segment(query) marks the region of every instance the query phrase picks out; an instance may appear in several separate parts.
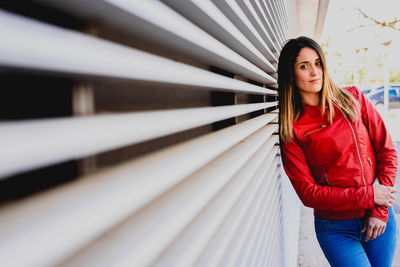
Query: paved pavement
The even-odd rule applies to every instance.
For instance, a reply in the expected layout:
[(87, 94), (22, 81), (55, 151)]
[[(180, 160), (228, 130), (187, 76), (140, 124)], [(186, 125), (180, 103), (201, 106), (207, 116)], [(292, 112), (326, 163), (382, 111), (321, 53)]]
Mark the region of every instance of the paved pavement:
[[(329, 265), (325, 258), (316, 238), (313, 221), (313, 210), (303, 206), (301, 212), (299, 242), (298, 266), (303, 267), (329, 267)], [(395, 110), (390, 110), (385, 119), (385, 123), (390, 133), (396, 144), (396, 148), (400, 156), (400, 109)], [(399, 189), (396, 200), (393, 206), (395, 211), (399, 228), (400, 230), (400, 170), (399, 168), (397, 175), (395, 186)], [(392, 267), (400, 267), (400, 238), (396, 250), (395, 258)]]
[(302, 206), (301, 212), (300, 227), (299, 240), (298, 263), (298, 267), (321, 267), (330, 266), (325, 258), (316, 238), (313, 221), (313, 209)]

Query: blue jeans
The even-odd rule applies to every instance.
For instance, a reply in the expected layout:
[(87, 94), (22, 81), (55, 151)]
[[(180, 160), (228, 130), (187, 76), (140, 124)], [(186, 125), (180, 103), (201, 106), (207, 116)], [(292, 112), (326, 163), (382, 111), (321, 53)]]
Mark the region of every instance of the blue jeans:
[(332, 220), (322, 219), (315, 217), (314, 220), (316, 235), (321, 248), (331, 266), (346, 267), (365, 267), (369, 266), (378, 267), (390, 267), (393, 260), (398, 237), (397, 223), (393, 208), (389, 208), (389, 216), (385, 231), (375, 239), (365, 242), (366, 232), (361, 233), (365, 222), (365, 218), (360, 218), (344, 220)]

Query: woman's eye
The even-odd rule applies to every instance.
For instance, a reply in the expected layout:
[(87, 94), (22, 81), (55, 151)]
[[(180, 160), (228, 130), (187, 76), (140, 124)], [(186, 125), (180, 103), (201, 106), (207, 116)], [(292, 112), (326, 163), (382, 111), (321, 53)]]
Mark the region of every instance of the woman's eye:
[(307, 67), (307, 65), (300, 65), (300, 69), (306, 69)]
[(321, 66), (321, 62), (319, 61), (317, 62), (316, 63), (317, 66)]

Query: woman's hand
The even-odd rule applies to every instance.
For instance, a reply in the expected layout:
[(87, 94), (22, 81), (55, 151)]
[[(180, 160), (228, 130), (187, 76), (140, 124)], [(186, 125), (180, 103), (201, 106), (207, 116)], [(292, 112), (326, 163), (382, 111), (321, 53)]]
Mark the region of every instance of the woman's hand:
[(375, 204), (380, 206), (391, 207), (396, 197), (395, 197), (394, 193), (398, 192), (397, 191), (397, 189), (393, 187), (388, 187), (374, 184), (373, 186), (374, 192), (374, 200)]
[(368, 217), (365, 223), (364, 227), (361, 231), (361, 233), (365, 233), (363, 232), (367, 231), (365, 239), (365, 242), (369, 241), (374, 239), (381, 234), (384, 233), (386, 226), (386, 222), (374, 217)]

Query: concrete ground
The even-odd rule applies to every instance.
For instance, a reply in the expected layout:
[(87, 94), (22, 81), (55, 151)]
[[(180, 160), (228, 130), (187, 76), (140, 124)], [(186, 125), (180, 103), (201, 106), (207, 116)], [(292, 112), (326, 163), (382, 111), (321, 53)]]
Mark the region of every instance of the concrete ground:
[[(299, 240), (298, 261), (298, 266), (303, 267), (322, 267), (329, 266), (317, 241), (314, 229), (313, 216), (313, 210), (303, 206), (301, 212)], [(396, 144), (397, 151), (400, 152), (400, 109), (396, 109), (394, 110), (390, 110), (385, 117), (385, 123), (392, 137)], [(399, 228), (400, 230), (400, 170), (398, 170), (396, 182), (396, 186), (399, 190), (396, 200), (394, 204), (394, 209), (396, 213)], [(399, 239), (393, 264), (393, 267), (400, 267), (400, 239)]]

